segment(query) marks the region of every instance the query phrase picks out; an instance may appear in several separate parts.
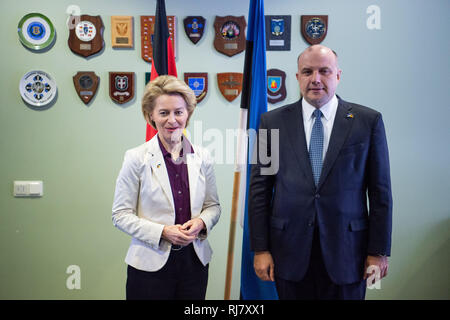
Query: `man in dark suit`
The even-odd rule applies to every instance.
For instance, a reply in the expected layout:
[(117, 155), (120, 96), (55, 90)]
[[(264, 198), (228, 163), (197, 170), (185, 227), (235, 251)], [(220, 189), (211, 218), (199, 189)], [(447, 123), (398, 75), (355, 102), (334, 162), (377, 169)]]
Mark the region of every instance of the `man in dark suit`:
[[(259, 149), (266, 144), (267, 150), (271, 150), (270, 158), (278, 164), (260, 160), (251, 169), (249, 212), (251, 247), (255, 253), (254, 262), (255, 273), (264, 281), (275, 281), (279, 299), (364, 299), (366, 285), (386, 276), (391, 244), (392, 214), (392, 201), (388, 150), (382, 116), (375, 110), (356, 104), (347, 102), (336, 96), (335, 92), (341, 76), (336, 53), (327, 47), (315, 45), (306, 49), (298, 58), (297, 78), (302, 96), (299, 101), (263, 114), (261, 118), (260, 129), (277, 130), (279, 139), (275, 141), (269, 132), (264, 143), (259, 142)], [(267, 173), (268, 167), (276, 167), (277, 171)]]

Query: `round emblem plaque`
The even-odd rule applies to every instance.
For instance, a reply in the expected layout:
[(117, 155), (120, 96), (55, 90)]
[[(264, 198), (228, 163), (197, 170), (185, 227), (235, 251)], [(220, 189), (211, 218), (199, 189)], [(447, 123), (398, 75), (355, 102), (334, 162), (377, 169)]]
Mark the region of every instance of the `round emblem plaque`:
[(305, 27), (307, 35), (311, 38), (313, 39), (317, 39), (321, 37), (325, 33), (326, 29), (325, 23), (319, 18), (313, 18), (307, 22)]
[(22, 97), (25, 102), (33, 106), (38, 107), (42, 107), (47, 105), (53, 101), (56, 96), (57, 87), (55, 82), (50, 75), (43, 71), (30, 71), (22, 77), (19, 86), (19, 90)]
[(222, 37), (227, 40), (232, 40), (239, 36), (240, 32), (240, 28), (239, 27), (236, 23), (232, 21), (228, 21), (222, 26), (221, 31)]
[(92, 22), (88, 21), (82, 21), (77, 24), (75, 31), (77, 38), (81, 40), (82, 41), (87, 42), (93, 40), (96, 35), (96, 28), (94, 24)]
[(79, 84), (82, 89), (90, 89), (93, 85), (94, 81), (91, 76), (87, 75), (82, 75), (79, 80)]
[(18, 32), (19, 38), (22, 44), (28, 48), (34, 50), (41, 50), (46, 48), (52, 44), (55, 38), (55, 30), (53, 25), (49, 19), (45, 16), (39, 13), (31, 13), (24, 16), (20, 21), (18, 25)]

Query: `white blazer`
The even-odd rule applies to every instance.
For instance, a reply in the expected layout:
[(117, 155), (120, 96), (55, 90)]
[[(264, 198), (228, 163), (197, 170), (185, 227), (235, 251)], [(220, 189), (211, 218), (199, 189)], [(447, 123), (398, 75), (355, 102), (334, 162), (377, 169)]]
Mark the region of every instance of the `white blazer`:
[[(175, 210), (171, 187), (164, 159), (156, 134), (151, 140), (126, 152), (121, 170), (117, 179), (112, 214), (112, 219), (114, 226), (133, 237), (125, 259), (126, 263), (137, 269), (147, 271), (156, 271), (162, 268), (167, 261), (171, 250), (171, 243), (161, 238), (164, 225), (175, 225)], [(186, 153), (187, 162), (191, 209), (191, 218), (200, 217), (204, 222), (207, 230), (206, 235), (193, 241), (193, 245), (196, 253), (203, 265), (207, 264), (211, 261), (212, 250), (206, 238), (213, 227), (219, 220), (221, 209), (218, 197), (212, 159), (207, 150), (193, 145), (194, 153)]]

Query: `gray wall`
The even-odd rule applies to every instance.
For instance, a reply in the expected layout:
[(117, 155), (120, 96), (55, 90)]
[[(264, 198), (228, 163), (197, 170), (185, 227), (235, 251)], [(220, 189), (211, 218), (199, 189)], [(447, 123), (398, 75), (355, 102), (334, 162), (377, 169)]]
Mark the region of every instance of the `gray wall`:
[[(130, 239), (112, 226), (110, 217), (115, 182), (125, 150), (145, 142), (145, 124), (140, 112), (140, 100), (144, 86), (144, 74), (151, 66), (140, 58), (140, 15), (154, 15), (155, 0), (105, 1), (42, 1), (1, 1), (0, 8), (3, 46), (0, 52), (2, 73), (0, 119), (0, 299), (123, 299), (127, 265), (123, 261)], [(338, 93), (344, 99), (372, 107), (383, 113), (390, 151), (394, 201), (393, 244), (389, 275), (381, 284), (381, 289), (368, 290), (367, 299), (449, 299), (450, 203), (447, 193), (450, 189), (449, 132), (447, 124), (450, 114), (448, 101), (450, 65), (449, 20), (450, 2), (446, 0), (338, 1), (327, 0), (275, 1), (265, 0), (265, 14), (292, 14), (291, 52), (267, 52), (267, 67), (283, 69), (287, 74), (288, 97), (284, 102), (268, 108), (275, 108), (298, 99), (298, 88), (295, 77), (297, 55), (308, 46), (300, 34), (300, 14), (329, 14), (329, 32), (323, 43), (338, 52), (343, 73)], [(204, 133), (217, 133), (225, 137), (226, 130), (238, 125), (239, 98), (229, 104), (220, 94), (215, 76), (219, 72), (242, 72), (244, 53), (228, 58), (213, 49), (213, 22), (216, 15), (248, 15), (248, 1), (166, 0), (167, 13), (178, 17), (177, 62), (179, 77), (185, 72), (209, 72), (209, 93), (197, 109), (191, 121), (202, 127)], [(218, 189), (223, 209), (222, 218), (209, 238), (214, 251), (207, 294), (208, 299), (223, 299), (231, 196), (233, 164), (227, 163), (225, 156), (216, 165)], [(78, 5), (83, 13), (102, 16), (105, 27), (105, 51), (100, 55), (87, 60), (74, 55), (67, 46), (66, 8), (72, 4)], [(57, 81), (59, 93), (56, 103), (46, 111), (34, 111), (26, 106), (19, 95), (18, 84), (23, 74), (34, 69), (41, 69), (51, 74)], [(57, 39), (53, 48), (46, 53), (32, 53), (20, 44), (16, 31), (19, 20), (28, 12), (41, 12), (51, 19), (57, 30)], [(108, 71), (134, 71), (137, 78), (136, 99), (121, 107), (110, 100), (108, 92)], [(110, 15), (133, 15), (135, 27), (134, 50), (116, 50), (111, 48)], [(102, 78), (95, 100), (86, 108), (73, 89), (72, 77), (76, 71), (94, 71)], [(38, 199), (21, 199), (12, 197), (13, 180), (43, 180), (45, 195)], [(207, 20), (206, 35), (196, 46), (184, 34), (182, 19), (188, 15), (203, 15)], [(239, 227), (236, 242), (232, 298), (239, 298), (240, 264), (242, 232)], [(369, 30), (366, 25), (368, 7), (374, 4), (381, 8), (381, 30)], [(81, 289), (68, 290), (66, 268), (75, 264), (81, 269)], [(211, 140), (203, 134), (204, 146), (212, 146)]]

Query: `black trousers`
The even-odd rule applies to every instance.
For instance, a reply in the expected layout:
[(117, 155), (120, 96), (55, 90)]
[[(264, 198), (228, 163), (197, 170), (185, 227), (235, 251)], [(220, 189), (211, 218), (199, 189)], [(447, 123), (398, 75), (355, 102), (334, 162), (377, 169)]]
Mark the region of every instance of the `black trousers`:
[(126, 300), (204, 300), (208, 281), (208, 269), (209, 265), (203, 266), (195, 252), (192, 243), (178, 251), (172, 250), (166, 263), (160, 270), (153, 272), (141, 271), (129, 265), (127, 272), (126, 295)]
[(310, 262), (309, 266), (304, 278), (298, 282), (286, 280), (276, 277), (275, 279), (277, 291), (280, 300), (365, 300), (366, 282), (364, 281), (346, 285), (337, 285), (333, 283), (329, 276), (323, 261), (318, 229), (315, 229), (314, 234)]

